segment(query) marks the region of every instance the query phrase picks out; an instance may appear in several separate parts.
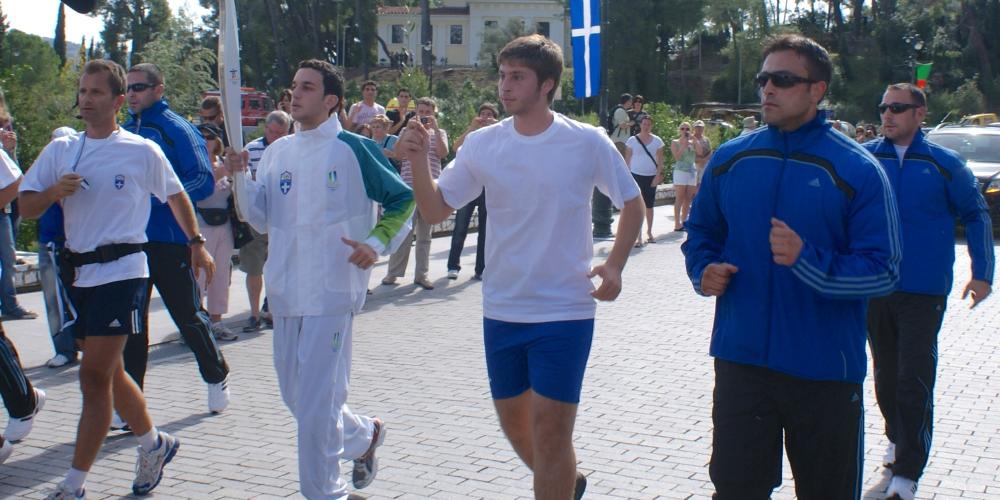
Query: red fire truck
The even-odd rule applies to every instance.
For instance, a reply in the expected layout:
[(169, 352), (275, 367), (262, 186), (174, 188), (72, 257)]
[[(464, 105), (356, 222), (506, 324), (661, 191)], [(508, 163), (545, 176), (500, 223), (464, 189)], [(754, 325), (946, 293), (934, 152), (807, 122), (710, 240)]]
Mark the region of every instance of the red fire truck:
[[(252, 87), (241, 87), (242, 104), (241, 109), (241, 124), (245, 127), (256, 127), (264, 123), (269, 112), (275, 109), (273, 101), (267, 94)], [(202, 98), (210, 96), (220, 97), (220, 91), (216, 89), (202, 92)]]

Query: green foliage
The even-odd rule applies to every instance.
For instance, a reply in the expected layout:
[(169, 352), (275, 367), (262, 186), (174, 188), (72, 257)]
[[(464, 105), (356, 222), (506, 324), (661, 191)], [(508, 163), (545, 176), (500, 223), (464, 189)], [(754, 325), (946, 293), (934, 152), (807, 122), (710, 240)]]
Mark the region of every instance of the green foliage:
[(490, 60), (491, 66), (497, 71), (498, 67), (496, 56), (505, 45), (516, 38), (534, 33), (534, 29), (526, 27), (521, 18), (511, 18), (503, 25), (496, 28), (487, 29), (483, 35), (483, 40), (479, 56), (480, 61)]
[(985, 97), (977, 85), (978, 74), (967, 80), (953, 92), (945, 91), (940, 91), (929, 94), (928, 99), (928, 112), (927, 123), (936, 124), (950, 113), (948, 121), (956, 121), (964, 115), (981, 113), (985, 108)]
[(216, 57), (214, 52), (195, 42), (192, 20), (182, 17), (170, 22), (170, 29), (159, 35), (146, 45), (144, 49), (139, 55), (141, 60), (156, 64), (163, 71), (165, 83), (165, 95), (174, 111), (183, 116), (194, 116), (201, 101), (201, 91), (219, 87), (213, 76), (215, 72)]

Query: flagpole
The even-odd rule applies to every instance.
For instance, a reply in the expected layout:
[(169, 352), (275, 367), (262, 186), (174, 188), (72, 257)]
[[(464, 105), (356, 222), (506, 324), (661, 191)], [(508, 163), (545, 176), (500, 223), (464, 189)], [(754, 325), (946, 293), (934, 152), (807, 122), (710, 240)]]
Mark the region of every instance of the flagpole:
[(607, 30), (606, 24), (608, 4), (607, 0), (601, 0), (599, 17), (601, 33), (601, 42), (600, 46), (601, 54), (601, 86), (598, 94), (599, 98), (598, 107), (599, 105), (599, 115), (601, 123), (606, 123), (608, 108), (608, 103), (607, 64), (605, 61), (605, 55), (608, 54), (606, 38)]

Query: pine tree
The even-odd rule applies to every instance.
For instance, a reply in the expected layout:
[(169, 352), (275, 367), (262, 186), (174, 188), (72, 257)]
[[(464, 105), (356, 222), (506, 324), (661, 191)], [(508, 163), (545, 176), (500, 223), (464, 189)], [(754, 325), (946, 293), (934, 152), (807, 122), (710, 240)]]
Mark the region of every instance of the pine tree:
[(9, 26), (7, 22), (6, 14), (4, 14), (2, 10), (2, 6), (0, 6), (0, 70), (6, 69), (6, 62), (3, 56), (6, 39), (7, 30)]
[(65, 8), (64, 4), (60, 2), (58, 10), (57, 19), (55, 30), (54, 43), (54, 48), (60, 60), (60, 63), (63, 67), (66, 63), (67, 56), (66, 51), (67, 51), (65, 14)]

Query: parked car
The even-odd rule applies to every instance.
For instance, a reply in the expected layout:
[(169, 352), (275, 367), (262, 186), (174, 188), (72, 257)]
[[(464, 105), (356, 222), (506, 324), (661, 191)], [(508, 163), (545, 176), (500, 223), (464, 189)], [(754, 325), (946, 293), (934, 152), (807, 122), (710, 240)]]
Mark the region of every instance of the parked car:
[(1000, 231), (1000, 123), (982, 126), (944, 126), (931, 131), (927, 136), (932, 142), (956, 151), (966, 160), (968, 166), (976, 177), (990, 210), (990, 215), (993, 222), (994, 232)]

